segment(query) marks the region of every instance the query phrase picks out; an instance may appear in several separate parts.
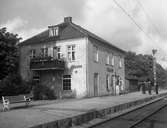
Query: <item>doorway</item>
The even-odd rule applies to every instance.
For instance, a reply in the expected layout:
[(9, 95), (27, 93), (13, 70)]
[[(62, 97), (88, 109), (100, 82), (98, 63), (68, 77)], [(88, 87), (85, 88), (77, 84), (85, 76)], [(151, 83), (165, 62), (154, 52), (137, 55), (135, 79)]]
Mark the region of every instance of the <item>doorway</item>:
[(98, 96), (98, 90), (99, 78), (99, 74), (98, 73), (94, 73), (94, 96)]

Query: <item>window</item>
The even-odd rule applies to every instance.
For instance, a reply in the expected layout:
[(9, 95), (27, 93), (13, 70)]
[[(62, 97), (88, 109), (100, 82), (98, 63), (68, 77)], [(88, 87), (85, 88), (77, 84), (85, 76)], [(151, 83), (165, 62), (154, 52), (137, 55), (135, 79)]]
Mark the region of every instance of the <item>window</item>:
[(61, 56), (60, 47), (54, 47), (53, 50), (53, 57), (57, 59), (61, 59)]
[(119, 59), (119, 67), (122, 68), (122, 60), (120, 56)]
[(38, 72), (33, 72), (33, 80), (38, 81), (40, 80), (40, 77)]
[(99, 86), (98, 88), (99, 84), (99, 74), (98, 73), (94, 73), (94, 96), (98, 96), (98, 90)]
[(59, 34), (59, 28), (57, 26), (55, 29), (55, 36), (58, 36)]
[(53, 58), (56, 59), (57, 59), (57, 47), (53, 47)]
[(41, 48), (41, 53), (42, 57), (44, 57), (48, 56), (48, 48)]
[(63, 90), (71, 90), (71, 75), (63, 75)]
[(120, 85), (122, 92), (124, 89), (124, 84), (122, 79), (120, 79)]
[(106, 64), (110, 65), (108, 64), (110, 64), (110, 59), (109, 54), (107, 54), (106, 59)]
[(30, 58), (34, 58), (36, 53), (36, 50), (34, 49), (32, 49), (30, 55), (31, 53)]
[(48, 57), (49, 55), (52, 59), (53, 55), (53, 47), (49, 47), (48, 50)]
[(98, 48), (95, 46), (94, 45), (93, 52), (94, 61), (98, 62), (98, 58), (99, 60), (98, 55)]
[(109, 91), (110, 90), (110, 86), (109, 88), (110, 84), (109, 79), (109, 75), (106, 75), (106, 90)]
[(50, 27), (49, 30), (49, 35), (50, 37), (55, 36), (59, 36), (59, 28), (57, 27)]
[(114, 60), (115, 61), (114, 59), (114, 55), (112, 53), (111, 58), (111, 65), (114, 66), (114, 62), (115, 64)]
[(68, 60), (71, 61), (75, 61), (76, 59), (76, 54), (75, 56), (76, 52), (75, 49), (75, 45), (70, 45), (67, 47), (68, 53)]
[(61, 59), (61, 52), (60, 49), (61, 51), (60, 47), (57, 47), (57, 59)]

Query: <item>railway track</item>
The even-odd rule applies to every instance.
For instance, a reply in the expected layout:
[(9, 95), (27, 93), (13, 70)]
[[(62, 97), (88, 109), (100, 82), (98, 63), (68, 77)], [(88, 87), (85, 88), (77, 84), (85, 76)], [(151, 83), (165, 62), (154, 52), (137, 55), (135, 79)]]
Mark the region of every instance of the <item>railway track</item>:
[[(144, 117), (140, 120), (139, 120), (130, 126), (129, 128), (134, 128), (141, 123), (153, 115), (159, 112), (159, 111), (167, 106), (167, 101), (164, 101), (164, 103), (160, 104), (159, 107), (158, 107), (153, 111)], [(162, 99), (165, 100), (167, 99)]]
[(135, 127), (144, 121), (151, 116), (155, 114), (165, 107), (167, 107), (167, 100), (166, 98), (162, 98), (161, 100), (155, 102), (139, 108), (124, 114), (109, 120), (102, 122), (101, 123), (90, 127), (91, 128), (137, 128)]

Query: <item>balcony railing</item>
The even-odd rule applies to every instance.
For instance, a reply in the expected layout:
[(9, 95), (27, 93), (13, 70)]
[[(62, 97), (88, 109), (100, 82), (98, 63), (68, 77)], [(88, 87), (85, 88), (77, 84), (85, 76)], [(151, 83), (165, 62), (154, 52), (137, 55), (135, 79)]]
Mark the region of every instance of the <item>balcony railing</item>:
[(30, 69), (33, 70), (52, 70), (50, 69), (59, 70), (64, 70), (65, 66), (65, 64), (64, 60), (54, 59), (50, 57), (42, 57), (44, 58), (34, 57), (36, 58), (31, 58), (30, 63)]

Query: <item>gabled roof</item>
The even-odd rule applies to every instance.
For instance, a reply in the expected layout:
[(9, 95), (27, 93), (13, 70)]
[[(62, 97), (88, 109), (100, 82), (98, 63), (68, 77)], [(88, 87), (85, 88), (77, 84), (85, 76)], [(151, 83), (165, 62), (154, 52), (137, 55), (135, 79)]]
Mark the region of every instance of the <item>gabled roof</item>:
[[(83, 28), (82, 27), (71, 22), (64, 22), (62, 23), (54, 26), (57, 26), (61, 28), (62, 32), (59, 37), (49, 37), (49, 29), (46, 30), (26, 40), (19, 44), (21, 46), (23, 45), (36, 44), (45, 42), (54, 41), (60, 40), (73, 38), (80, 37), (85, 37), (92, 38), (99, 41), (100, 42), (108, 45), (124, 53), (125, 53), (125, 51), (117, 47), (105, 40), (96, 35), (89, 31)], [(71, 32), (72, 31), (74, 32)]]
[[(57, 40), (57, 37), (49, 37), (49, 29), (47, 29), (42, 32), (24, 41), (19, 44), (21, 47), (23, 45), (36, 44), (45, 42)], [(59, 26), (63, 28), (63, 26), (64, 26), (68, 25), (66, 23), (62, 23), (54, 26)]]
[(90, 37), (104, 43), (111, 46), (112, 47), (124, 53), (127, 52), (119, 48), (105, 40), (100, 37), (85, 29), (80, 26), (73, 23), (70, 24), (75, 27), (80, 31), (86, 35), (88, 37)]

